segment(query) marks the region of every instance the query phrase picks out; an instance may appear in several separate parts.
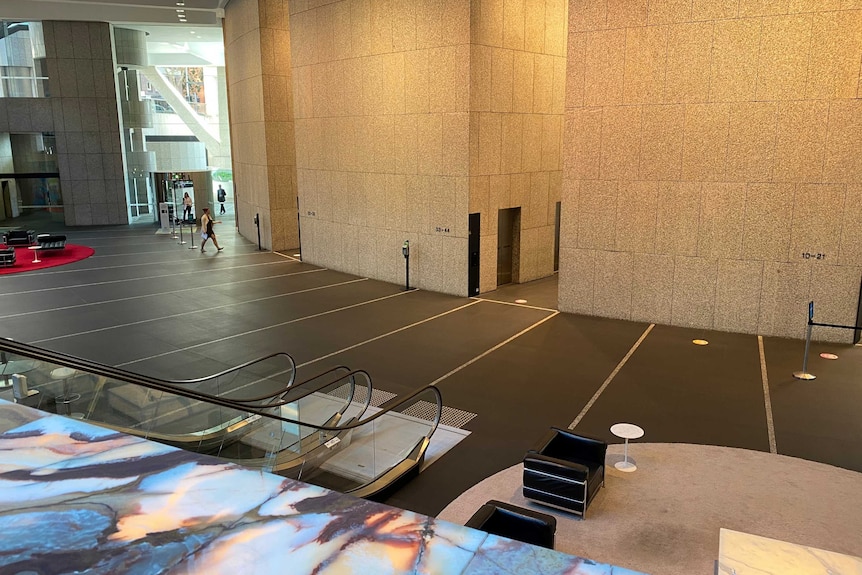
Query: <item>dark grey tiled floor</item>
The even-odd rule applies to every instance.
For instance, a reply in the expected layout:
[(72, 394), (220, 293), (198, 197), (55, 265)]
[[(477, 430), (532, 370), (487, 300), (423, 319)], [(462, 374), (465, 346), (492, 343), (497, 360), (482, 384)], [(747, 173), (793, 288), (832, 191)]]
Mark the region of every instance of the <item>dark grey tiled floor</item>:
[[(649, 325), (558, 313), (539, 308), (554, 308), (556, 277), (501, 289), (476, 300), (421, 291), (403, 292), (401, 287), (320, 268), (277, 254), (259, 251), (225, 224), (219, 237), (226, 250), (201, 254), (147, 226), (67, 230), (69, 241), (94, 246), (95, 256), (73, 265), (26, 274), (0, 276), (0, 335), (160, 377), (185, 378), (207, 375), (239, 363), (277, 351), (291, 352), (305, 376), (341, 363), (370, 371), (378, 388), (402, 395), (438, 379), (446, 405), (479, 414), (467, 426), (472, 435), (390, 498), (392, 504), (433, 515), (466, 488), (517, 461), (549, 425), (566, 426), (577, 418), (603, 385), (607, 384), (575, 429), (618, 442), (607, 429), (619, 420), (637, 423), (647, 431), (643, 441), (708, 443), (768, 451), (770, 447), (757, 336), (655, 326), (610, 382), (609, 378)], [(804, 342), (764, 337), (764, 347), (778, 452), (862, 471), (862, 419), (857, 416), (862, 397), (862, 350), (852, 346), (813, 344), (810, 369), (819, 376), (813, 383), (796, 380), (789, 375), (800, 367)], [(817, 357), (822, 350), (839, 354), (838, 362)], [(709, 347), (692, 346), (693, 338), (709, 339)], [(528, 307), (505, 305), (526, 298)]]

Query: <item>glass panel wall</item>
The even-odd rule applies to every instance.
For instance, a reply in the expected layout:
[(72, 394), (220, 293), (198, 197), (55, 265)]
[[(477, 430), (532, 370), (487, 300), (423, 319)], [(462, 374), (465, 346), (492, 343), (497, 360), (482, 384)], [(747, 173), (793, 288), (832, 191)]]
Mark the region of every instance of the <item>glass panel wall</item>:
[(15, 218), (32, 215), (41, 219), (59, 222), (63, 221), (63, 200), (58, 171), (55, 136), (53, 133), (0, 133), (0, 222), (0, 226), (16, 225)]
[(20, 22), (0, 20), (0, 97), (49, 97), (47, 68), (41, 22)]

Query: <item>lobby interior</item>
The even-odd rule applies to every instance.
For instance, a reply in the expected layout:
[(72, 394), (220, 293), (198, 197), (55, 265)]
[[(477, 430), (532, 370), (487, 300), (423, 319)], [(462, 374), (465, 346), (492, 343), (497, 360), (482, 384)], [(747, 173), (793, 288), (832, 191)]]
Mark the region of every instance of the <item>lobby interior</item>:
[[(201, 376), (272, 351), (286, 351), (317, 369), (338, 361), (369, 370), (380, 389), (398, 395), (437, 381), (446, 406), (477, 415), (463, 426), (471, 434), (386, 501), (434, 517), (478, 483), (516, 464), (549, 425), (567, 427), (617, 443), (609, 425), (628, 420), (646, 429), (642, 443), (721, 446), (829, 464), (837, 477), (862, 471), (858, 376), (862, 367), (853, 329), (814, 328), (809, 367), (819, 378), (809, 383), (792, 378), (802, 362), (808, 301), (815, 301), (818, 322), (857, 326), (862, 272), (862, 183), (860, 78), (862, 7), (857, 0), (802, 1), (624, 0), (517, 0), (377, 1), (203, 0), (192, 17), (223, 19), (236, 218), (223, 224), (228, 250), (214, 259), (176, 250), (146, 226), (126, 226), (124, 180), (104, 174), (107, 199), (71, 196), (64, 227), (69, 237), (97, 248), (97, 256), (66, 271), (0, 278), (3, 335), (104, 363), (171, 378)], [(321, 285), (361, 279), (336, 299), (322, 294), (295, 304), (243, 303), (303, 288), (283, 280), (249, 292), (242, 260), (267, 262), (266, 268), (308, 266)], [(860, 510), (860, 498), (851, 496), (834, 525), (819, 516), (787, 533), (774, 524), (738, 522), (737, 529), (862, 556), (843, 513)], [(630, 558), (623, 543), (600, 558), (575, 543), (567, 552), (651, 573), (663, 573), (674, 541), (692, 543), (670, 530), (666, 540), (639, 539)], [(273, 326), (283, 321), (399, 292), (404, 281), (403, 241), (410, 243), (410, 291), (376, 310), (334, 313), (319, 325)], [(595, 509), (626, 521), (610, 480)], [(0, 18), (48, 19), (25, 0), (16, 0)], [(0, 122), (21, 124), (20, 105), (0, 100)], [(198, 316), (210, 318), (219, 337), (200, 342)], [(702, 555), (716, 557), (718, 534), (715, 529), (696, 544), (711, 546)], [(776, 513), (769, 503), (748, 502), (755, 517)], [(125, 277), (153, 284), (139, 293), (126, 292)], [(686, 481), (685, 463), (657, 459)], [(79, 215), (119, 227), (80, 227)], [(212, 287), (193, 289), (202, 273), (213, 274)], [(838, 515), (840, 505), (824, 502), (818, 513)], [(142, 310), (122, 301), (150, 296)], [(265, 252), (256, 251), (258, 215)], [(65, 109), (49, 110), (56, 128)], [(671, 524), (690, 521), (685, 507)], [(170, 318), (189, 311), (190, 322)]]

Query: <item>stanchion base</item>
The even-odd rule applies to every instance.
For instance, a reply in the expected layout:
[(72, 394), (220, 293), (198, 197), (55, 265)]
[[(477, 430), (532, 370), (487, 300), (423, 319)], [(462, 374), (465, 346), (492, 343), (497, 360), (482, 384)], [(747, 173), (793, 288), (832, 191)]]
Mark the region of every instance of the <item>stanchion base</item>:
[(182, 241), (177, 243), (179, 244), (177, 245), (184, 245), (188, 242)]
[(794, 378), (802, 380), (812, 380), (816, 379), (816, 375), (810, 373), (799, 371), (800, 372), (795, 372), (792, 374)]

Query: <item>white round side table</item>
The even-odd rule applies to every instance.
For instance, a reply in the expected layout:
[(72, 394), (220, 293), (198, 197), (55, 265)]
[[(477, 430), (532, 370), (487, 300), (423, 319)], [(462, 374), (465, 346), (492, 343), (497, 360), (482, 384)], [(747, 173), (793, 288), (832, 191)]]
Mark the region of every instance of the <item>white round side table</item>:
[(55, 401), (57, 413), (61, 415), (66, 415), (74, 417), (76, 414), (71, 413), (71, 403), (80, 399), (81, 395), (77, 393), (70, 393), (69, 384), (69, 379), (76, 374), (76, 370), (71, 368), (64, 367), (60, 367), (52, 370), (51, 375), (52, 379), (63, 381), (61, 395), (55, 396)]
[(610, 429), (611, 433), (618, 437), (625, 439), (624, 456), (624, 460), (615, 463), (615, 468), (624, 472), (633, 472), (637, 469), (636, 465), (628, 460), (627, 451), (628, 443), (630, 439), (638, 439), (644, 435), (644, 430), (636, 425), (628, 423), (620, 423), (612, 425)]

